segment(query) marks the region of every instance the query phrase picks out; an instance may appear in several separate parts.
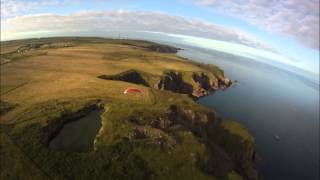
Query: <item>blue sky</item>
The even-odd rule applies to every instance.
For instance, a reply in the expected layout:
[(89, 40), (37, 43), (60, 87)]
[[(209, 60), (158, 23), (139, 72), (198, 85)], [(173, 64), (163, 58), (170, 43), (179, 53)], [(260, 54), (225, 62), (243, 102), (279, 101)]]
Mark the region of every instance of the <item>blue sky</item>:
[[(319, 2), (314, 0), (307, 1), (289, 0), (280, 1), (258, 0), (253, 0), (241, 1), (241, 5), (237, 0), (222, 1), (212, 0), (164, 0), (158, 1), (138, 0), (134, 1), (130, 0), (87, 1), (77, 0), (54, 0), (50, 1), (36, 0), (32, 1), (12, 0), (1, 1), (1, 26), (3, 32), (2, 39), (14, 39), (15, 37), (10, 29), (21, 29), (21, 31), (28, 31), (20, 27), (15, 27), (23, 24), (14, 23), (24, 16), (38, 15), (38, 20), (42, 14), (62, 15), (66, 18), (71, 15), (77, 13), (87, 13), (92, 16), (93, 13), (98, 12), (127, 11), (132, 13), (127, 17), (131, 18), (138, 17), (130, 21), (137, 21), (141, 24), (145, 24), (142, 20), (151, 21), (144, 16), (155, 16), (154, 19), (167, 17), (173, 19), (167, 22), (163, 20), (157, 24), (157, 22), (150, 23), (146, 26), (140, 26), (132, 29), (142, 31), (153, 31), (194, 36), (243, 44), (257, 48), (262, 48), (274, 51), (294, 61), (296, 65), (303, 69), (319, 74), (319, 27), (319, 8), (317, 8)], [(53, 27), (41, 25), (41, 33), (56, 31)], [(173, 22), (178, 22), (171, 25), (178, 27), (163, 30), (162, 24)], [(122, 17), (112, 14), (117, 21), (129, 21)], [(105, 21), (112, 21), (109, 14), (97, 24), (99, 24)], [(30, 36), (30, 32), (23, 34), (22, 32), (18, 32), (21, 38)], [(179, 26), (184, 27), (190, 27), (190, 30), (186, 29), (179, 29)], [(124, 22), (122, 28), (132, 22)], [(142, 14), (137, 14), (137, 12), (149, 12)], [(193, 27), (195, 23), (199, 28)], [(183, 21), (189, 21), (187, 25)], [(228, 31), (224, 34), (220, 31)], [(82, 24), (85, 22), (80, 22), (77, 24)], [(164, 13), (159, 15), (155, 13)], [(35, 21), (29, 18), (31, 22)], [(28, 21), (25, 20), (26, 25)]]

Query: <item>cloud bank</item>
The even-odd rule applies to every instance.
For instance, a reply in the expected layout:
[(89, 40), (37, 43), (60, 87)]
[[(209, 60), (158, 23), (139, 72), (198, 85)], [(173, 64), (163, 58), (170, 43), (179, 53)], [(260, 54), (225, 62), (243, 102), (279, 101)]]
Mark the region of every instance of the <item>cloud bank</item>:
[(199, 5), (217, 10), (223, 13), (237, 17), (242, 19), (253, 25), (257, 25), (261, 28), (271, 32), (281, 33), (292, 37), (309, 48), (319, 49), (319, 0), (241, 0), (243, 1), (235, 0), (187, 0)]
[(174, 34), (152, 32), (158, 34), (162, 34), (173, 38), (177, 38), (185, 44), (189, 44), (194, 46), (199, 47), (206, 49), (210, 49), (226, 53), (235, 55), (252, 59), (269, 64), (272, 64), (276, 62), (280, 62), (286, 64), (297, 67), (301, 67), (301, 63), (300, 65), (298, 61), (295, 61), (283, 55), (268, 51), (260, 49), (254, 48), (239, 44), (234, 43), (210, 39), (191, 36)]
[(176, 16), (158, 12), (148, 11), (120, 11), (92, 12), (81, 12), (69, 15), (43, 14), (19, 16), (12, 18), (1, 20), (1, 39), (4, 40), (20, 38), (25, 38), (33, 34), (36, 35), (37, 33), (40, 35), (53, 33), (60, 34), (65, 32), (77, 34), (79, 32), (114, 31), (154, 31), (168, 33), (190, 35), (237, 43), (252, 47), (264, 49), (271, 49), (242, 32), (236, 30), (197, 20), (188, 20), (180, 16)]
[(1, 0), (1, 18), (17, 16), (29, 13), (33, 11), (38, 10), (44, 7), (53, 6), (59, 5), (61, 2), (57, 0), (44, 1), (42, 0), (25, 1), (19, 0)]

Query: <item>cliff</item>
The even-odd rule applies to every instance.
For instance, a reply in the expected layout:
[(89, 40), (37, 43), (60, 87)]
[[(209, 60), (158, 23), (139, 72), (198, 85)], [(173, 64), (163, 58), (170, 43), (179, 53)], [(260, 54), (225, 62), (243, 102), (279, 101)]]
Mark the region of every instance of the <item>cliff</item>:
[[(225, 76), (223, 70), (213, 65), (199, 63), (174, 55), (180, 49), (151, 42), (120, 39), (110, 39), (87, 37), (63, 37), (59, 38), (44, 38), (9, 42), (7, 50), (2, 53), (9, 62), (0, 67), (7, 68), (3, 75), (11, 81), (3, 81), (1, 85), (11, 91), (0, 98), (1, 121), (7, 123), (0, 128), (0, 135), (8, 137), (10, 142), (2, 142), (0, 156), (7, 164), (1, 166), (4, 179), (44, 179), (38, 174), (42, 174), (49, 179), (199, 179), (250, 179), (254, 180), (258, 178), (254, 165), (255, 159), (254, 139), (244, 126), (233, 121), (224, 120), (213, 110), (199, 104), (195, 100), (217, 90), (229, 87), (232, 82)], [(99, 130), (94, 132), (92, 142), (88, 145), (93, 147), (90, 152), (77, 152), (51, 149), (48, 145), (63, 129), (67, 123), (74, 123), (74, 129), (81, 133), (68, 132), (68, 137), (76, 136), (77, 140), (70, 142), (71, 146), (75, 142), (80, 143), (89, 137), (82, 128), (87, 129), (86, 124), (76, 123), (100, 107), (104, 111), (95, 115), (100, 117)], [(38, 44), (29, 50), (18, 53), (17, 49), (26, 44)], [(139, 88), (141, 93), (121, 93), (129, 87)], [(41, 81), (33, 81), (35, 77), (41, 77)], [(57, 61), (64, 66), (55, 67)], [(45, 46), (57, 42), (57, 46)], [(70, 42), (71, 48), (63, 46)], [(28, 84), (21, 86), (21, 82), (28, 82)], [(85, 122), (91, 124), (90, 118)], [(35, 66), (38, 71), (33, 71)]]
[(124, 45), (132, 46), (147, 49), (145, 50), (152, 51), (162, 53), (177, 53), (179, 49), (180, 51), (181, 49), (166, 45), (157, 43), (150, 42), (148, 41), (137, 40), (135, 41), (128, 41), (121, 43)]
[(220, 89), (224, 89), (230, 86), (232, 83), (229, 79), (222, 76), (214, 76), (213, 74), (202, 72), (183, 73), (179, 72), (170, 71), (165, 73), (155, 85), (154, 87), (158, 89), (165, 90), (169, 90), (174, 92), (187, 94), (192, 95), (192, 96), (197, 98), (208, 95), (211, 92)]
[(145, 86), (149, 86), (149, 85), (143, 77), (140, 72), (139, 72), (135, 70), (130, 70), (114, 75), (102, 75), (97, 77), (102, 79), (109, 80), (115, 80), (128, 82), (136, 84), (140, 84)]
[[(153, 84), (153, 88), (161, 90), (165, 90), (174, 92), (178, 93), (187, 94), (195, 98), (199, 98), (207, 95), (211, 92), (213, 92), (220, 89), (224, 90), (232, 84), (232, 81), (220, 74), (216, 75), (210, 72), (186, 72), (169, 70), (164, 72), (161, 76), (154, 75), (135, 70), (127, 70), (129, 71), (122, 72), (118, 74), (112, 75), (101, 75), (97, 77), (99, 78), (107, 80), (114, 80), (123, 81), (143, 85), (148, 87)], [(159, 79), (155, 82), (150, 82), (150, 76), (154, 76), (154, 79)]]
[[(210, 110), (200, 111), (196, 108), (186, 107), (179, 103), (171, 105), (162, 113), (151, 118), (143, 119), (140, 117), (129, 117), (128, 120), (133, 126), (133, 132), (127, 136), (131, 140), (140, 139), (148, 139), (159, 145), (165, 145), (173, 147), (179, 143), (170, 133), (175, 132), (174, 128), (178, 127), (179, 131), (184, 131), (191, 132), (201, 142), (208, 148), (206, 155), (198, 157), (198, 166), (204, 171), (218, 177), (223, 177), (234, 170), (247, 179), (259, 179), (258, 175), (255, 169), (255, 152), (254, 139), (245, 128), (244, 126), (233, 121), (222, 120), (215, 112)], [(223, 90), (229, 87), (233, 83), (228, 78), (224, 77), (223, 73), (214, 73), (212, 66), (206, 66), (202, 65), (203, 71), (201, 72), (166, 71), (160, 76), (156, 76), (157, 81), (150, 88), (182, 94), (187, 94), (195, 98), (203, 97), (214, 91), (221, 89)], [(103, 79), (118, 80), (147, 86), (153, 82), (148, 81), (150, 74), (134, 70), (130, 70), (114, 75), (109, 76), (105, 75), (99, 77)]]
[[(149, 107), (147, 112), (144, 106), (130, 105), (131, 111), (123, 114), (126, 105), (116, 104), (108, 106), (109, 110), (105, 117), (109, 123), (103, 126), (106, 127), (98, 136), (95, 149), (100, 149), (104, 147), (103, 144), (112, 144), (120, 139), (127, 139), (131, 142), (148, 142), (141, 151), (147, 162), (151, 162), (158, 158), (167, 158), (169, 154), (173, 153), (170, 160), (161, 162), (157, 167), (166, 167), (176, 169), (169, 163), (180, 163), (189, 163), (189, 161), (200, 170), (212, 176), (223, 179), (230, 173), (234, 171), (245, 179), (255, 180), (259, 179), (255, 167), (255, 152), (254, 139), (244, 127), (238, 123), (221, 119), (217, 113), (205, 107), (200, 107), (194, 103), (190, 102), (179, 103), (175, 102), (168, 103), (165, 99), (160, 101), (162, 105), (157, 104)], [(186, 159), (182, 162), (179, 154), (180, 148), (183, 148), (187, 156), (192, 155), (191, 159)], [(131, 130), (121, 130), (116, 127), (126, 127)], [(156, 174), (161, 169), (152, 169)], [(149, 152), (153, 156), (146, 156)], [(163, 153), (157, 154), (158, 150)], [(173, 154), (176, 150), (178, 154)]]

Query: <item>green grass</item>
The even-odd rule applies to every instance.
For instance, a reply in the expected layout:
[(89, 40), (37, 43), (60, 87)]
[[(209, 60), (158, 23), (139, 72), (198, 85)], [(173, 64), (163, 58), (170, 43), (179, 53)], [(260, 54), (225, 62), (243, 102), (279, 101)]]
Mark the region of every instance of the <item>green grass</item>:
[(235, 121), (229, 120), (224, 120), (223, 122), (222, 120), (221, 126), (226, 130), (230, 132), (230, 133), (241, 137), (243, 140), (253, 142), (253, 138), (251, 134), (249, 132), (247, 128), (242, 124)]
[(21, 148), (4, 133), (2, 129), (0, 131), (0, 158), (1, 156), (0, 162), (1, 166), (0, 167), (0, 179), (12, 180), (15, 179), (29, 179), (40, 180), (49, 179), (46, 174), (46, 173), (42, 171), (40, 167), (35, 164)]
[[(34, 164), (34, 171), (40, 171), (37, 167), (41, 167), (41, 171), (36, 175), (39, 176), (44, 172), (53, 178), (60, 179), (100, 179), (102, 176), (105, 179), (147, 179), (151, 177), (158, 179), (215, 179), (213, 175), (204, 173), (198, 165), (199, 161), (198, 156), (207, 157), (208, 153), (206, 144), (200, 143), (198, 137), (188, 130), (176, 131), (174, 126), (168, 133), (168, 136), (178, 140), (178, 144), (174, 146), (160, 145), (156, 144), (157, 139), (128, 140), (137, 124), (130, 123), (130, 119), (138, 119), (140, 125), (147, 127), (147, 125), (154, 117), (161, 116), (171, 104), (179, 105), (181, 102), (185, 108), (191, 108), (196, 111), (208, 111), (208, 109), (197, 105), (186, 96), (176, 97), (177, 94), (168, 92), (156, 91), (155, 93), (163, 94), (163, 98), (159, 99), (155, 105), (148, 107), (142, 104), (131, 103), (128, 101), (121, 101), (110, 99), (106, 99), (101, 102), (105, 104), (106, 111), (102, 116), (103, 129), (98, 135), (95, 146), (96, 151), (85, 153), (59, 152), (52, 151), (42, 144), (41, 140), (43, 129), (47, 124), (47, 122), (58, 117), (63, 116), (66, 112), (70, 113), (75, 112), (89, 104), (96, 103), (96, 100), (91, 99), (45, 102), (32, 107), (18, 117), (16, 124), (5, 127), (5, 132), (18, 146), (24, 153), (16, 152), (19, 158), (15, 160)], [(22, 173), (28, 176), (29, 171), (24, 166), (14, 170), (18, 171), (18, 175), (9, 174), (15, 178)], [(3, 151), (8, 152), (17, 146), (5, 142)], [(9, 160), (11, 156), (5, 158)], [(221, 160), (221, 164), (226, 163)]]
[[(229, 121), (221, 121), (213, 110), (198, 104), (186, 94), (182, 94), (154, 89), (153, 85), (168, 71), (180, 72), (184, 82), (196, 85), (192, 78), (192, 73), (205, 73), (213, 79), (223, 75), (223, 71), (214, 65), (207, 65), (190, 61), (169, 53), (160, 53), (154, 48), (158, 46), (165, 49), (170, 47), (144, 41), (124, 40), (84, 37), (62, 37), (60, 38), (50, 38), (32, 39), (17, 41), (1, 42), (2, 56), (15, 62), (11, 64), (2, 64), (1, 69), (1, 78), (5, 80), (1, 82), (3, 87), (18, 87), (7, 93), (3, 93), (0, 105), (1, 115), (1, 146), (0, 150), (1, 170), (0, 179), (47, 179), (192, 179), (238, 179), (246, 173), (236, 171), (236, 167), (231, 163), (239, 163), (230, 158), (235, 153), (243, 155), (253, 142), (253, 138), (242, 125)], [(84, 153), (57, 151), (50, 150), (43, 142), (43, 138), (50, 123), (61, 121), (63, 117), (76, 113), (91, 105), (99, 103), (103, 104), (105, 110), (102, 116), (102, 126), (96, 137), (93, 151)], [(32, 43), (47, 44), (47, 43), (71, 42), (76, 46), (69, 48), (49, 48), (29, 51), (19, 54), (14, 51), (15, 48)], [(133, 68), (147, 82), (149, 86), (138, 85), (131, 82), (116, 81), (122, 74)], [(169, 126), (163, 129), (152, 126), (153, 121), (161, 119), (165, 122), (174, 122)], [(124, 95), (123, 91), (129, 87), (137, 87), (144, 93)], [(190, 113), (171, 118), (173, 106)], [(142, 138), (134, 137), (135, 133), (140, 130), (146, 132), (146, 136)], [(112, 78), (108, 80), (98, 78), (101, 74)], [(28, 82), (22, 86), (20, 82)]]
[(229, 173), (228, 174), (228, 180), (243, 180), (243, 179), (239, 174), (234, 171), (233, 171)]
[[(90, 99), (88, 102), (82, 101), (75, 103), (71, 103), (59, 102), (61, 103), (49, 102), (46, 107), (45, 104), (39, 105), (39, 109), (35, 107), (24, 116), (15, 126), (5, 126), (4, 130), (12, 140), (18, 144), (19, 148), (26, 154), (26, 158), (38, 166), (42, 168), (44, 172), (48, 173), (50, 177), (61, 179), (67, 178), (84, 179), (100, 179), (100, 175), (104, 176), (108, 179), (144, 179), (148, 177), (149, 172), (146, 171), (145, 162), (140, 157), (130, 153), (132, 149), (128, 143), (121, 140), (117, 143), (108, 146), (103, 152), (79, 153), (55, 152), (48, 149), (45, 145), (41, 143), (41, 136), (43, 128), (47, 124), (47, 120), (51, 120), (55, 116), (62, 116), (66, 111), (71, 112), (76, 111), (91, 103)], [(6, 143), (4, 146), (4, 152), (10, 151), (11, 150), (6, 148), (13, 148), (14, 145)], [(22, 169), (18, 176), (22, 174), (26, 174), (27, 169)], [(23, 153), (17, 151), (17, 154), (22, 156)], [(118, 157), (118, 159), (112, 159), (109, 157)], [(19, 157), (16, 161), (20, 161)], [(124, 169), (127, 173), (123, 173)], [(15, 176), (14, 174), (10, 174), (11, 176)]]

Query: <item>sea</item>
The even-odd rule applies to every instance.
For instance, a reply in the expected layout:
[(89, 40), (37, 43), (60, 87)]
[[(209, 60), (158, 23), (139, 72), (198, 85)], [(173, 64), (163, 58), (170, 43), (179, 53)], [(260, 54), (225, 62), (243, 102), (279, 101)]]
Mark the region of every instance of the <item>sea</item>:
[(202, 98), (197, 102), (214, 109), (225, 119), (231, 119), (243, 123), (253, 135), (255, 139), (257, 156), (257, 169), (263, 180), (319, 180), (319, 82), (297, 74), (271, 65), (246, 58), (228, 54), (212, 50), (182, 46), (183, 50), (179, 51), (178, 55), (187, 58), (204, 63), (215, 64), (224, 70), (225, 76), (236, 82), (232, 86), (225, 90), (218, 91), (208, 96)]

